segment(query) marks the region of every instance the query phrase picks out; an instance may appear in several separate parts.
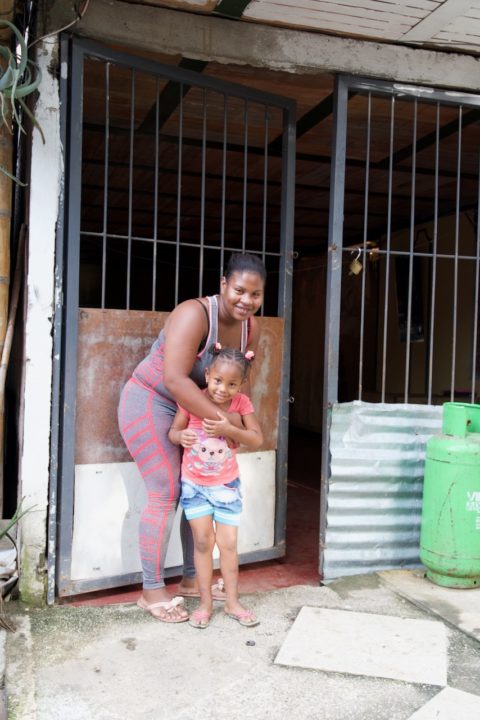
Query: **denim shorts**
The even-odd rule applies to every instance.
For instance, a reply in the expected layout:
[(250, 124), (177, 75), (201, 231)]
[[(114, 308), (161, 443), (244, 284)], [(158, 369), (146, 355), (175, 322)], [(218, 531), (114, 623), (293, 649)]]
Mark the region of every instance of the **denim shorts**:
[(182, 477), (180, 503), (188, 520), (211, 515), (215, 521), (228, 525), (238, 526), (242, 509), (242, 499), (240, 488), (240, 479), (238, 478), (224, 485), (206, 486), (198, 485)]

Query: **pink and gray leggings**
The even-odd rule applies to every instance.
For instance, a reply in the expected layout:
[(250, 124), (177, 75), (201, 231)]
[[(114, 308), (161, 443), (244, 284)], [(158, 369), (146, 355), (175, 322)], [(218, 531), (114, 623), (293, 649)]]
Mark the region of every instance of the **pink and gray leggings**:
[[(152, 390), (147, 390), (132, 379), (123, 388), (118, 411), (119, 427), (124, 441), (144, 480), (147, 493), (147, 503), (140, 517), (139, 536), (139, 544), (143, 575), (143, 586), (146, 590), (164, 587), (164, 570), (165, 558), (178, 502), (180, 487), (180, 448), (170, 443), (167, 434), (176, 411), (175, 406)], [(181, 536), (184, 566), (182, 574), (186, 577), (193, 577), (195, 573), (193, 558), (193, 539), (190, 527), (182, 513), (181, 526)]]

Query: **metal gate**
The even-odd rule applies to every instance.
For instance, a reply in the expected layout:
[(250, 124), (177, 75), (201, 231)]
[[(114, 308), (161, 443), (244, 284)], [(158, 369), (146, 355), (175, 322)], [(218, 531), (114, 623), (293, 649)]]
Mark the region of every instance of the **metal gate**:
[[(438, 428), (440, 409), (431, 407), (452, 399), (478, 403), (480, 372), (479, 334), (478, 329), (480, 249), (479, 217), (480, 97), (472, 95), (350, 77), (338, 77), (336, 83), (327, 280), (320, 548), (320, 570), (323, 574), (325, 552), (330, 553), (329, 573), (344, 574), (405, 564), (418, 558), (418, 531), (422, 489), (422, 442)], [(332, 413), (337, 420), (332, 434)]]
[[(137, 358), (148, 349), (166, 312), (186, 298), (215, 293), (228, 256), (233, 250), (257, 253), (267, 265), (268, 282), (262, 320), (267, 345), (277, 343), (277, 402), (270, 409), (276, 434), (269, 441), (275, 455), (274, 533), (272, 546), (240, 556), (243, 562), (283, 556), (286, 501), (286, 475), (295, 141), (295, 106), (291, 100), (210, 77), (204, 63), (182, 59), (179, 65), (165, 64), (108, 49), (86, 41), (63, 39), (62, 52), (69, 74), (62, 73), (63, 137), (67, 153), (64, 231), (58, 250), (58, 276), (64, 292), (63, 316), (57, 313), (55, 329), (55, 384), (49, 536), (49, 602), (57, 594), (66, 595), (140, 582), (139, 571), (109, 573), (99, 566), (97, 577), (72, 576), (79, 495), (78, 486), (79, 468), (87, 467), (100, 478), (107, 463), (113, 468), (125, 461), (125, 450), (111, 428), (119, 388), (133, 367), (121, 362), (133, 347)], [(98, 481), (96, 501), (89, 510), (95, 515), (95, 504), (109, 502)], [(129, 497), (126, 518), (139, 498)], [(88, 553), (89, 538), (83, 534), (82, 552)], [(179, 575), (180, 567), (170, 567), (169, 575)], [(97, 546), (103, 539), (97, 534), (94, 540)]]

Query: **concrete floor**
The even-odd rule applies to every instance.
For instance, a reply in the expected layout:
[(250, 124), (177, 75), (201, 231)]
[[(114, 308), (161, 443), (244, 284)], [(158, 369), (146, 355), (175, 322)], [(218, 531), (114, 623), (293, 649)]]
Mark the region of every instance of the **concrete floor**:
[[(326, 586), (298, 586), (251, 594), (243, 599), (254, 608), (262, 623), (256, 628), (244, 628), (223, 614), (221, 603), (208, 629), (199, 631), (185, 624), (169, 625), (156, 621), (132, 603), (98, 606), (62, 606), (44, 610), (27, 610), (11, 602), (8, 613), (17, 624), (17, 632), (6, 637), (6, 689), (10, 720), (184, 720), (265, 719), (292, 716), (297, 720), (461, 720), (463, 711), (471, 720), (480, 701), (478, 675), (480, 644), (472, 632), (458, 629), (455, 618), (465, 617), (462, 605), (480, 593), (480, 589), (464, 591), (462, 595), (432, 585), (421, 573), (392, 571), (387, 573), (342, 578)], [(442, 676), (404, 680), (361, 673), (378, 654), (373, 643), (354, 644), (356, 631), (352, 613), (359, 613), (377, 625), (376, 640), (394, 651), (397, 641), (392, 642), (391, 627), (395, 619), (409, 621), (409, 633), (417, 621), (433, 623), (436, 637), (445, 635), (445, 647), (435, 648), (437, 661), (445, 652), (446, 679)], [(288, 642), (295, 655), (310, 654), (314, 642), (317, 659), (333, 647), (339, 664), (332, 671), (275, 662)], [(336, 611), (337, 636), (334, 623), (329, 625), (329, 640), (314, 618), (321, 611)], [(295, 621), (306, 609), (310, 616), (305, 634), (291, 644)], [(445, 686), (454, 692), (455, 715), (451, 715), (452, 695), (440, 695)], [(354, 675), (349, 658), (354, 649), (359, 654)], [(429, 595), (436, 604), (432, 611), (428, 608)]]

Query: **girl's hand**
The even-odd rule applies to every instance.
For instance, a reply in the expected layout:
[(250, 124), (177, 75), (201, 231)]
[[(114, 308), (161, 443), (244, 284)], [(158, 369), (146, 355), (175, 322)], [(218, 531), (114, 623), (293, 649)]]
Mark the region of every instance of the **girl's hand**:
[(194, 430), (188, 429), (180, 431), (179, 437), (181, 446), (184, 448), (190, 448), (199, 441), (197, 435)]
[(203, 429), (208, 436), (213, 437), (228, 436), (229, 432), (231, 428), (231, 424), (228, 418), (224, 413), (217, 411), (217, 414), (220, 419), (218, 420), (213, 420), (206, 418), (203, 419), (202, 424)]

